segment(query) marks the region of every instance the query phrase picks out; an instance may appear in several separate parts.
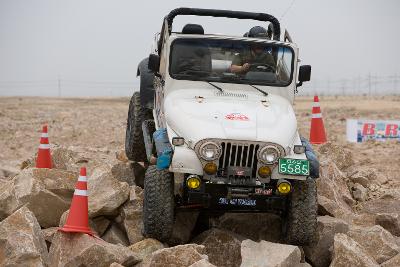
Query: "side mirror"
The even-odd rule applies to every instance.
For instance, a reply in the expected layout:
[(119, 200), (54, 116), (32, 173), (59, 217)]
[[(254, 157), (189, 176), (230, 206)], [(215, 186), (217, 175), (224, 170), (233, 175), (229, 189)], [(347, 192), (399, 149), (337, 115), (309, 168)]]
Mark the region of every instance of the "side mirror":
[(301, 65), (299, 69), (299, 73), (298, 80), (301, 82), (310, 81), (311, 75), (311, 66), (309, 65)]
[(159, 71), (160, 59), (159, 55), (155, 54), (150, 54), (148, 60), (148, 69), (153, 72), (156, 73)]
[(298, 77), (299, 83), (298, 82), (297, 87), (300, 87), (304, 81), (310, 81), (311, 75), (311, 66), (309, 65), (302, 65), (301, 67), (300, 65)]

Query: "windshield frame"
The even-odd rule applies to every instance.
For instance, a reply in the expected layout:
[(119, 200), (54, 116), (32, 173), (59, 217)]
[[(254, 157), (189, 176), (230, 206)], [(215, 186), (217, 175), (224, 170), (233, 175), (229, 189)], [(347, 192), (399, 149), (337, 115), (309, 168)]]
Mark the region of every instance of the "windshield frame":
[[(223, 83), (255, 85), (263, 86), (278, 87), (286, 87), (292, 84), (295, 71), (294, 66), (296, 56), (295, 51), (291, 46), (284, 43), (271, 40), (253, 39), (255, 40), (236, 38), (208, 38), (211, 36), (207, 36), (207, 38), (187, 36), (180, 36), (172, 40), (169, 47), (168, 64), (168, 72), (170, 77), (175, 80), (194, 81), (212, 82)], [(217, 40), (224, 40), (236, 42), (259, 43), (263, 43), (273, 47), (282, 47), (287, 48), (292, 52), (291, 65), (290, 64), (291, 69), (290, 76), (288, 82), (284, 84), (271, 83), (255, 81), (235, 79), (230, 80), (226, 80), (220, 79), (219, 80), (211, 79), (208, 77), (200, 77), (196, 78), (195, 76), (190, 77), (190, 79), (186, 77), (179, 77), (179, 75), (173, 74), (171, 70), (172, 55), (173, 49), (175, 42), (182, 40), (208, 40), (206, 39)]]

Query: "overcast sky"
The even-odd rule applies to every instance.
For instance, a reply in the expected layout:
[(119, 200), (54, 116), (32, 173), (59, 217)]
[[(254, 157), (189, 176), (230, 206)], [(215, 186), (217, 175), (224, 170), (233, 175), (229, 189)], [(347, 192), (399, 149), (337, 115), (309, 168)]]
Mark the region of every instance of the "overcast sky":
[[(264, 0), (230, 1), (220, 0), (184, 1), (170, 0), (166, 1), (78, 0), (0, 0), (0, 95), (24, 94), (31, 95), (57, 95), (58, 78), (61, 82), (62, 95), (118, 95), (129, 94), (132, 86), (138, 84), (135, 75), (138, 62), (149, 54), (155, 32), (160, 31), (163, 17), (171, 10), (181, 6), (263, 12), (270, 13), (278, 18), (300, 48), (301, 63), (312, 65), (314, 88), (325, 81), (334, 81), (346, 78), (365, 77), (369, 74), (381, 76), (400, 75), (400, 15), (400, 1), (392, 0), (290, 0), (272, 1)], [(180, 29), (187, 22), (198, 22), (204, 25), (205, 32), (241, 35), (251, 27), (260, 22), (187, 17), (177, 19), (176, 29)]]

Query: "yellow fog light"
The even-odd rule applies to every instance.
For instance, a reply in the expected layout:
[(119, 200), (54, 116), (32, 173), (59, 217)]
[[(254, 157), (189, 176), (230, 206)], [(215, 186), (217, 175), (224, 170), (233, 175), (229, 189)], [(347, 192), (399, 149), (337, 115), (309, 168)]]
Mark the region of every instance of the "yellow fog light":
[(196, 189), (200, 187), (201, 181), (199, 177), (195, 175), (194, 175), (187, 177), (186, 183), (188, 187), (188, 188), (192, 189)]
[(291, 186), (290, 182), (289, 182), (285, 180), (280, 180), (279, 182), (278, 180), (277, 188), (279, 193), (285, 195), (283, 194), (287, 194), (291, 192)]
[(209, 175), (215, 174), (217, 171), (217, 165), (214, 163), (210, 162), (206, 164), (203, 169), (204, 169), (204, 172)]
[(264, 178), (268, 177), (271, 173), (271, 169), (267, 166), (263, 166), (259, 168), (258, 173), (260, 177)]

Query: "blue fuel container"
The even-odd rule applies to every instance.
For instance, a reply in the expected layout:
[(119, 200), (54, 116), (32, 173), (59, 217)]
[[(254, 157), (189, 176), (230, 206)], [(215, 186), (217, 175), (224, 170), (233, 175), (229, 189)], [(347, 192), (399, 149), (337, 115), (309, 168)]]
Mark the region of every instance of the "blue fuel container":
[(157, 130), (153, 133), (153, 137), (156, 148), (157, 154), (157, 161), (156, 165), (157, 169), (164, 169), (168, 168), (171, 162), (172, 150), (172, 148), (168, 138), (167, 131), (165, 128), (160, 128), (162, 129)]

